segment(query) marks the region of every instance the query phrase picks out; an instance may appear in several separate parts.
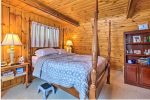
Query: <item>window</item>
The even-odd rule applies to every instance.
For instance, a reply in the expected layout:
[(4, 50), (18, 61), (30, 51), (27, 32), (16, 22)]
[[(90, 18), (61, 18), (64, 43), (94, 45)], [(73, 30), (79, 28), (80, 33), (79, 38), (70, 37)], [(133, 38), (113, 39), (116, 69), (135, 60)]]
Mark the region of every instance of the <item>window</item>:
[(41, 24), (42, 23), (32, 22), (31, 27), (31, 47), (59, 47), (59, 30), (58, 28), (45, 25)]

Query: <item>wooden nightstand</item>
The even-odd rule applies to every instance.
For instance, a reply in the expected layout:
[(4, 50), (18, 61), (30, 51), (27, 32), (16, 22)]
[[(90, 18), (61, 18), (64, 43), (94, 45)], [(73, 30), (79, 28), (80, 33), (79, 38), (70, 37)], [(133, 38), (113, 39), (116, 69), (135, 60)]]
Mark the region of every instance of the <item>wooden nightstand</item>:
[[(25, 83), (26, 89), (28, 87), (29, 83), (29, 63), (22, 63), (24, 64), (20, 64), (11, 66), (8, 65), (4, 67), (1, 67), (1, 76), (2, 78), (2, 74), (4, 79), (1, 78), (1, 82), (8, 81), (10, 80), (8, 79), (12, 80), (16, 78), (21, 76), (25, 76)], [(23, 72), (21, 73), (17, 73), (17, 69), (19, 68), (23, 68)], [(10, 73), (13, 75), (11, 76), (10, 74), (11, 77), (8, 78), (8, 77), (5, 79), (4, 73), (6, 76)]]

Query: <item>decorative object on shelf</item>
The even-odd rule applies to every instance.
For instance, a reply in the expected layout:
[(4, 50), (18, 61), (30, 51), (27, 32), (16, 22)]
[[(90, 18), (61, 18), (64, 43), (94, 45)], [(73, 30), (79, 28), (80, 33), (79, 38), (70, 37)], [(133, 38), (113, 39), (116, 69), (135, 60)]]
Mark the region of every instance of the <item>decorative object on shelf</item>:
[(150, 36), (148, 36), (147, 42), (150, 42)]
[(127, 49), (126, 52), (128, 55), (130, 53)]
[(132, 64), (132, 61), (130, 60), (127, 61), (129, 62), (127, 63)]
[(133, 36), (133, 43), (140, 43), (141, 41), (141, 36)]
[(144, 37), (144, 42), (148, 42), (147, 39), (147, 37)]
[(3, 39), (2, 45), (9, 45), (10, 47), (10, 52), (9, 50), (10, 56), (10, 64), (9, 65), (14, 63), (14, 45), (22, 45), (22, 44), (17, 34), (9, 33), (8, 32), (5, 36), (4, 41)]
[(67, 48), (67, 52), (71, 53), (72, 52), (72, 48), (73, 44), (71, 40), (67, 40), (67, 44), (66, 42)]
[(20, 64), (24, 63), (24, 59), (25, 60), (23, 56), (19, 58), (19, 63), (22, 63)]
[(148, 24), (146, 23), (144, 24), (142, 24), (138, 25), (139, 30), (143, 30), (148, 29)]
[(134, 54), (141, 54), (141, 50), (134, 50)]
[(147, 57), (147, 61), (148, 63), (146, 64), (150, 65), (150, 56), (148, 59)]
[(148, 52), (150, 56), (150, 49), (148, 49)]
[(146, 50), (145, 48), (144, 54), (146, 55), (150, 55), (150, 49)]
[(131, 49), (129, 53), (132, 54), (133, 54), (133, 50)]
[(132, 59), (127, 61), (129, 62), (127, 63), (132, 64), (136, 64), (138, 62), (134, 59)]
[(133, 41), (133, 37), (131, 36), (127, 39), (128, 43), (132, 43)]

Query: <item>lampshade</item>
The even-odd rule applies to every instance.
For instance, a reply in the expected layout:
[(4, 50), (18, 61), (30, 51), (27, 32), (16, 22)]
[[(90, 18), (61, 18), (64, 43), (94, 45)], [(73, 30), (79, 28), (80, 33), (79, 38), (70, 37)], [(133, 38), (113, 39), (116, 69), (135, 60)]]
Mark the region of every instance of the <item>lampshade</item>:
[(66, 46), (67, 45), (68, 46), (72, 46), (73, 44), (71, 40), (67, 40)]
[(11, 33), (7, 33), (5, 36), (4, 41), (3, 39), (2, 45), (12, 45), (10, 46), (17, 45), (22, 45), (22, 44), (18, 36), (18, 35)]

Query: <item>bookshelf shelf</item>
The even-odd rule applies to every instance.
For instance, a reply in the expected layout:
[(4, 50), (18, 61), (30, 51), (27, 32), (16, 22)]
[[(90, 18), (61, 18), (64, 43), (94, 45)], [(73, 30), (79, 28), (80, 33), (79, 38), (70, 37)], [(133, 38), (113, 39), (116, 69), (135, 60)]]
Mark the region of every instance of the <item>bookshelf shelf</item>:
[(137, 54), (126, 54), (126, 56), (130, 56), (137, 57), (150, 57), (150, 55)]
[(126, 43), (126, 45), (150, 45), (150, 42), (142, 42), (140, 43)]

